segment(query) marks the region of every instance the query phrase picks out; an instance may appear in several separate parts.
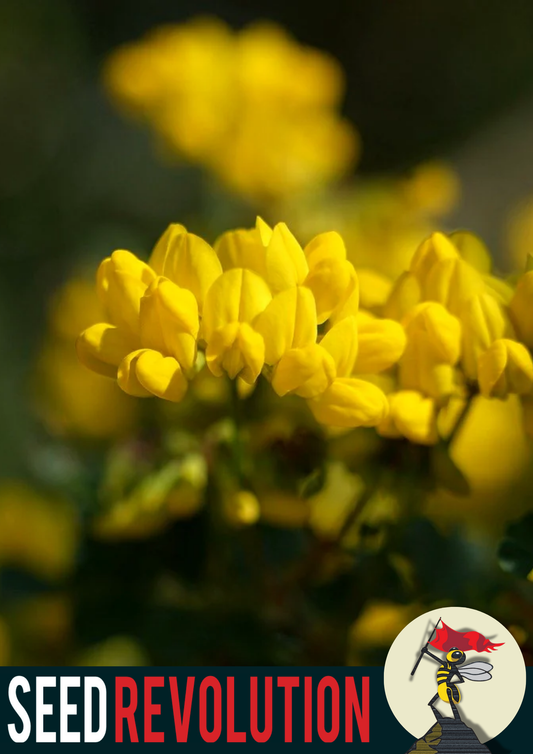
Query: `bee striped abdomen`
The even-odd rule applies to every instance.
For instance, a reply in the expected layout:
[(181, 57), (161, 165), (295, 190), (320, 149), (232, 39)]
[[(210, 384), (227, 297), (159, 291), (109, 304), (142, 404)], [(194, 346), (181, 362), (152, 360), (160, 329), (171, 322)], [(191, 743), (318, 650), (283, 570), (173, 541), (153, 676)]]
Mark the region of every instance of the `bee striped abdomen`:
[(454, 702), (458, 703), (461, 697), (459, 689), (452, 683), (450, 683), (450, 679), (453, 674), (451, 663), (447, 662), (440, 666), (437, 672), (438, 693), (440, 698), (449, 704), (448, 689), (452, 690), (452, 697)]

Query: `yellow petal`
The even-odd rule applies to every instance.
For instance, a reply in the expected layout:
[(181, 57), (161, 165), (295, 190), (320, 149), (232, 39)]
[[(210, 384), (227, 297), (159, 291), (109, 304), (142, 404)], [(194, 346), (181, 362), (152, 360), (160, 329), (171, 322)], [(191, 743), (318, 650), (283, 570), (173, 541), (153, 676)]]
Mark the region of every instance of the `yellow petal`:
[(426, 300), (442, 303), (453, 315), (459, 316), (463, 305), (473, 296), (484, 292), (485, 286), (482, 275), (470, 265), (462, 259), (444, 259), (434, 265), (427, 277), (422, 289)]
[(461, 313), (462, 331), (462, 366), (468, 379), (473, 380), (477, 379), (478, 358), (489, 347), (491, 343), (510, 334), (509, 330), (510, 324), (504, 315), (502, 308), (498, 302), (492, 295), (486, 293), (474, 297), (465, 304)]
[(405, 350), (406, 342), (406, 336), (404, 328), (395, 321), (388, 319), (379, 319), (365, 312), (360, 312), (357, 319), (357, 325), (359, 336), (359, 350), (354, 370), (358, 374), (376, 374), (389, 368), (399, 360)]
[(266, 266), (265, 259), (266, 251), (257, 229), (248, 230), (240, 229), (229, 231), (220, 236), (215, 243), (214, 247), (224, 271), (235, 268), (245, 268), (255, 272), (263, 278), (266, 274)]
[(416, 332), (423, 333), (427, 336), (424, 340), (426, 346), (436, 360), (451, 364), (455, 364), (458, 360), (461, 352), (461, 325), (459, 320), (447, 311), (443, 305), (432, 302), (427, 302), (417, 306), (408, 313), (402, 322), (410, 341)]
[(147, 288), (155, 278), (155, 274), (151, 268), (136, 258), (130, 251), (118, 250), (100, 264), (97, 276), (97, 288), (108, 313), (111, 323), (127, 331), (134, 336), (138, 334), (139, 322), (140, 300)]
[(272, 387), (278, 395), (283, 396), (289, 393), (293, 393), (306, 398), (314, 397), (327, 389), (335, 377), (336, 371), (333, 357), (324, 349), (317, 345), (311, 345), (304, 348), (292, 349), (284, 354), (274, 369), (272, 376)]
[(187, 390), (188, 383), (178, 362), (173, 357), (165, 357), (153, 350), (144, 350), (137, 358), (135, 364), (135, 370), (138, 381), (149, 393), (169, 401), (178, 402), (182, 400)]
[(360, 299), (360, 306), (365, 309), (372, 310), (378, 310), (385, 305), (390, 295), (392, 287), (392, 281), (384, 275), (374, 270), (359, 268), (357, 274), (359, 279)]
[(346, 300), (351, 291), (353, 275), (353, 266), (349, 261), (332, 258), (322, 260), (314, 266), (305, 279), (305, 286), (312, 291), (316, 302), (318, 324), (325, 322), (339, 305)]
[(344, 318), (340, 321), (329, 330), (320, 342), (320, 347), (325, 349), (332, 357), (335, 364), (337, 377), (348, 377), (352, 374), (358, 355), (358, 331), (356, 318), (352, 316)]
[(266, 308), (272, 297), (269, 289), (264, 280), (250, 270), (236, 268), (223, 273), (213, 284), (209, 290), (206, 298), (203, 316), (203, 336), (208, 343), (213, 331), (233, 322), (246, 322), (250, 323)]
[(300, 245), (284, 223), (278, 223), (274, 228), (266, 253), (267, 280), (273, 291), (278, 292), (290, 287), (303, 284), (309, 270), (305, 255)]
[(437, 262), (447, 259), (456, 259), (460, 256), (455, 246), (445, 234), (439, 232), (435, 232), (419, 246), (412, 259), (410, 267), (411, 272), (423, 283), (432, 268)]
[(418, 392), (405, 390), (395, 393), (388, 396), (390, 409), (389, 417), (378, 428), (379, 435), (396, 437), (398, 433), (416, 444), (433, 445), (438, 441), (437, 426), (437, 409), (434, 401)]
[(126, 355), (137, 348), (137, 344), (133, 338), (118, 328), (103, 322), (92, 326), (83, 331), (77, 339), (76, 346), (78, 357), (84, 366), (96, 372), (105, 376), (116, 378), (118, 365)]
[(533, 386), (533, 363), (529, 351), (520, 343), (506, 339), (501, 339), (496, 341), (480, 356), (478, 364), (478, 376), (480, 388), (483, 395), (489, 397), (505, 398), (509, 393), (528, 394)]
[(192, 370), (196, 359), (196, 340), (199, 328), (198, 307), (195, 297), (189, 290), (177, 286), (166, 278), (159, 277), (148, 289), (141, 301), (140, 320), (140, 332), (142, 346), (155, 350), (166, 356), (172, 356), (178, 361), (187, 374)]
[(199, 309), (201, 312), (206, 293), (211, 285), (222, 274), (222, 266), (213, 248), (200, 237), (178, 229), (182, 226), (170, 226), (175, 229), (169, 232), (164, 246), (165, 234), (159, 243), (163, 244), (164, 252), (157, 249), (156, 260), (159, 274), (163, 275), (179, 286), (187, 289), (193, 293), (197, 300)]
[(510, 312), (519, 337), (529, 349), (533, 350), (533, 271), (529, 271), (522, 275), (518, 282), (517, 286), (510, 304)]
[(346, 259), (346, 248), (343, 240), (339, 233), (332, 231), (319, 234), (310, 241), (305, 247), (304, 251), (310, 271), (312, 269), (325, 260), (335, 259), (342, 262)]
[(140, 355), (144, 353), (146, 349), (139, 349), (129, 354), (123, 359), (118, 368), (117, 379), (118, 384), (124, 392), (135, 397), (150, 397), (151, 394), (139, 381), (136, 374), (136, 364)]
[(224, 370), (232, 380), (240, 376), (245, 382), (251, 384), (256, 380), (260, 373), (264, 363), (264, 342), (262, 336), (246, 323), (233, 322), (221, 327), (212, 333), (206, 351), (206, 362), (211, 372), (216, 376), (222, 376)]
[(378, 387), (364, 380), (352, 378), (343, 378), (335, 380), (327, 390), (316, 399), (309, 401), (309, 405), (317, 421), (328, 426), (349, 428), (354, 427), (367, 427), (379, 425), (385, 418), (388, 412), (388, 404), (386, 396)]
[(169, 248), (176, 236), (187, 232), (185, 226), (178, 224), (170, 224), (157, 242), (153, 250), (149, 260), (149, 264), (157, 275), (162, 275), (166, 260)]
[(409, 311), (419, 304), (421, 300), (421, 289), (419, 281), (414, 273), (406, 271), (398, 278), (391, 291), (383, 310), (383, 316), (398, 321), (402, 321)]
[(258, 215), (256, 218), (256, 229), (258, 232), (262, 243), (265, 248), (269, 244), (272, 237), (273, 232), (271, 227)]
[(454, 366), (442, 362), (436, 357), (432, 343), (427, 333), (422, 331), (418, 331), (409, 336), (407, 345), (399, 364), (399, 382), (403, 389), (420, 391), (439, 401), (456, 393), (458, 389), (457, 380), (458, 376)]
[(476, 235), (468, 231), (455, 231), (450, 234), (449, 238), (459, 252), (462, 258), (480, 272), (485, 273), (490, 273), (492, 268), (492, 259), (489, 251), (483, 241)]
[(357, 315), (359, 309), (360, 299), (359, 277), (354, 268), (350, 265), (350, 282), (347, 290), (344, 296), (332, 312), (330, 316), (330, 323), (335, 323), (346, 317)]
[(262, 313), (258, 317), (254, 324), (254, 329), (262, 335), (265, 343), (265, 363), (272, 365), (277, 363), (284, 353), (292, 348), (301, 348), (316, 342), (317, 332), (316, 309), (314, 298), (310, 290), (300, 285), (283, 291), (275, 296)]

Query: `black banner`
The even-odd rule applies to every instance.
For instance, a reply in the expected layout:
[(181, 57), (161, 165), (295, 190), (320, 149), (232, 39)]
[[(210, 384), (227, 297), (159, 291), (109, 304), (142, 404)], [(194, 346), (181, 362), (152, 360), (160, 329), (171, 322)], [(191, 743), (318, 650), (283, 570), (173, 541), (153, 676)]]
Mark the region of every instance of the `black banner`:
[[(404, 754), (414, 742), (412, 736), (401, 727), (390, 711), (384, 693), (382, 668), (249, 668), (55, 668), (0, 668), (0, 751), (11, 751), (23, 745), (40, 751), (40, 743), (59, 744), (76, 748), (85, 743), (93, 747), (156, 745), (173, 747), (177, 744), (191, 744), (194, 750), (216, 744), (224, 748), (241, 743), (272, 751), (277, 747), (304, 743), (355, 748), (374, 754)], [(530, 683), (520, 711), (510, 726), (487, 746), (495, 754), (523, 751), (528, 742), (533, 693)], [(528, 669), (528, 679), (532, 681), (532, 669)]]

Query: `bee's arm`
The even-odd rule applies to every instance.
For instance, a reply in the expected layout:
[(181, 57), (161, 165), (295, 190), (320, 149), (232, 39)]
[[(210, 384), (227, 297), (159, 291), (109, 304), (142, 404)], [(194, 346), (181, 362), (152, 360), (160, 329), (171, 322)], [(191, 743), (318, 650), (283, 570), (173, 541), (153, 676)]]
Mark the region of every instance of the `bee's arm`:
[(454, 681), (454, 683), (464, 683), (465, 679), (463, 678), (458, 670), (455, 670), (455, 675), (459, 680)]
[(442, 659), (436, 656), (430, 652), (427, 648), (428, 647), (424, 647), (421, 651), (426, 655), (431, 658), (437, 662), (438, 662), (440, 666), (442, 663)]

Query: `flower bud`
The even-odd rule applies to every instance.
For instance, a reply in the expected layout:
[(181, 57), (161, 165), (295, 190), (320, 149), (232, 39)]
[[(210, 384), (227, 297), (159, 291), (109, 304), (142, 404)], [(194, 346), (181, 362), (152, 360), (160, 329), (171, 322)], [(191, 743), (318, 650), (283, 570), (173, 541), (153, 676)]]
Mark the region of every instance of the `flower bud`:
[(385, 420), (378, 426), (378, 433), (385, 437), (404, 437), (417, 444), (432, 445), (438, 441), (437, 426), (437, 407), (434, 400), (425, 396), (418, 391), (410, 390), (403, 390), (388, 395), (389, 405), (389, 413)]
[(518, 282), (517, 286), (510, 304), (510, 308), (511, 316), (517, 332), (518, 338), (531, 350), (533, 350), (533, 271), (529, 271), (522, 275)]
[(509, 335), (510, 324), (505, 316), (501, 306), (493, 296), (487, 293), (473, 296), (463, 307), (461, 314), (463, 351), (462, 356), (462, 364), (466, 377), (471, 380), (477, 379), (479, 357), (494, 341)]
[(137, 335), (139, 330), (139, 323), (140, 301), (146, 290), (156, 277), (152, 269), (141, 261), (130, 252), (123, 250), (117, 250), (100, 264), (97, 275), (97, 289), (108, 314), (111, 323), (131, 335)]
[(384, 420), (388, 412), (388, 404), (386, 396), (378, 387), (362, 379), (348, 378), (337, 378), (324, 393), (314, 400), (309, 401), (310, 408), (317, 421), (332, 427), (342, 427), (347, 428), (376, 426)]
[(509, 393), (525, 394), (529, 393), (533, 386), (533, 362), (528, 350), (520, 343), (507, 339), (498, 339), (479, 357), (478, 368), (478, 377), (480, 389), (484, 396), (489, 397), (506, 398)]

